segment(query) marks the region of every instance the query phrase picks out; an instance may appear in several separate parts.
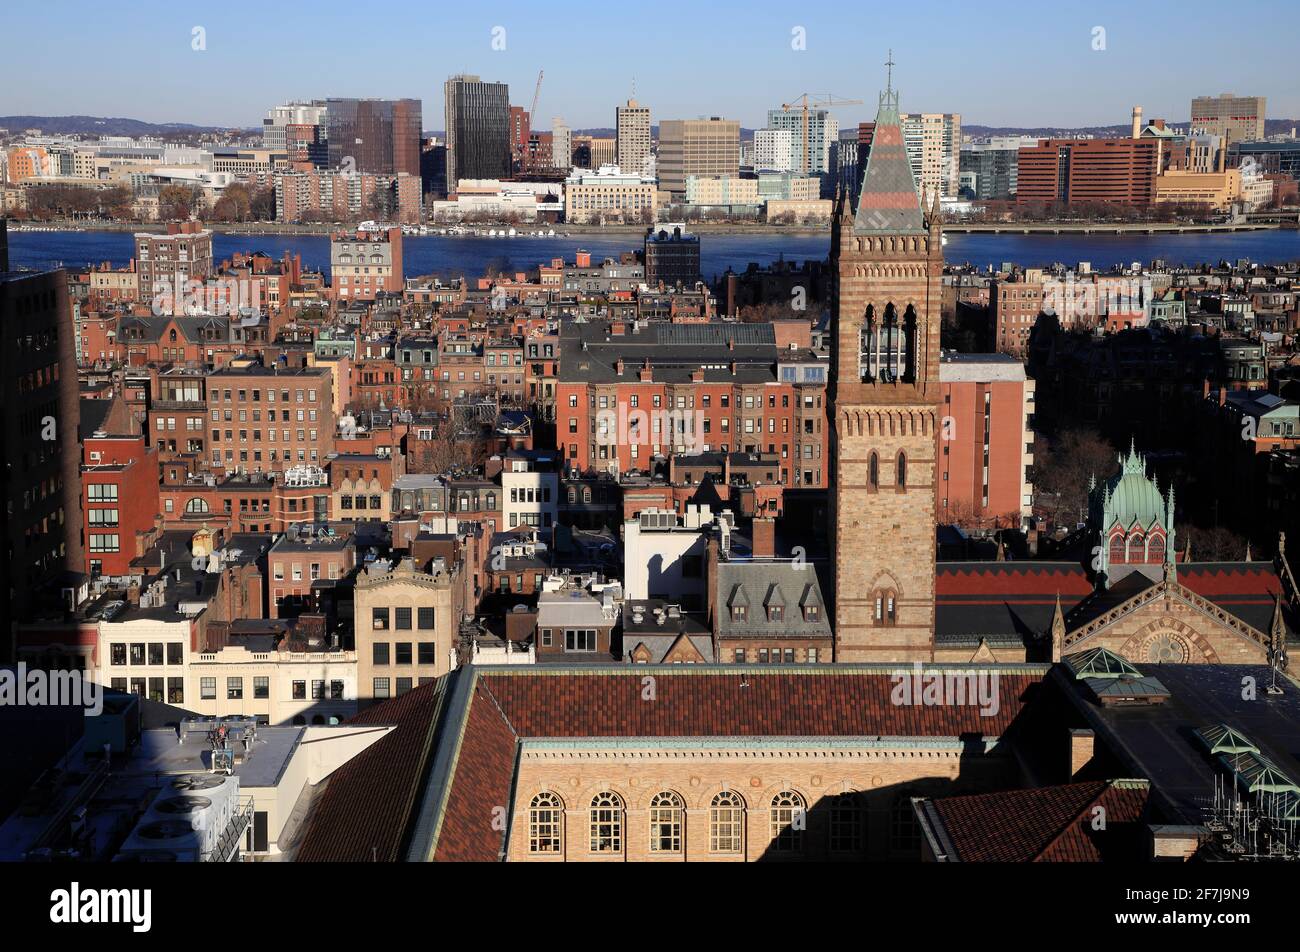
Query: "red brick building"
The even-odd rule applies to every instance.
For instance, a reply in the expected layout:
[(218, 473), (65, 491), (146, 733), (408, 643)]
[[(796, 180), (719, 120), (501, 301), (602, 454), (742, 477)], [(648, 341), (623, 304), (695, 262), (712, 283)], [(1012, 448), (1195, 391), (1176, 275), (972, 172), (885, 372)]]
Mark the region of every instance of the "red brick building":
[(1038, 145), (1019, 149), (1017, 205), (1100, 203), (1145, 206), (1154, 202), (1159, 159), (1159, 142), (1155, 139), (1043, 139)]
[(146, 445), (141, 427), (121, 397), (109, 401), (83, 401), (82, 419), (83, 449), (81, 514), (87, 572), (93, 576), (124, 576), (130, 574), (131, 562), (145, 554), (160, 532), (158, 449)]
[(563, 332), (556, 404), (557, 444), (569, 470), (621, 472), (648, 469), (655, 454), (717, 451), (774, 454), (780, 459), (779, 482), (788, 487), (825, 487), (829, 466), (827, 453), (825, 363), (809, 350), (778, 348), (771, 325), (721, 323), (675, 325), (662, 323), (630, 328), (620, 323), (570, 324)]
[(1032, 463), (1032, 421), (1034, 382), (1026, 377), (1024, 366), (1012, 356), (991, 354), (944, 354), (939, 370), (942, 405), (937, 516), (941, 522), (955, 522), (967, 528), (1016, 526), (1031, 512), (1032, 488), (1026, 471)]

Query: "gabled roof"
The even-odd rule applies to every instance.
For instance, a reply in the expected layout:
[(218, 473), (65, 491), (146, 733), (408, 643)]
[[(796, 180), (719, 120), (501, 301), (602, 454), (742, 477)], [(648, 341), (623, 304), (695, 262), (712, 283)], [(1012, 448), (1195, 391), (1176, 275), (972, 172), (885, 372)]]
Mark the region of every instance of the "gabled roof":
[[(502, 857), (506, 833), (483, 804), (512, 805), (518, 745), (532, 741), (597, 739), (634, 744), (708, 738), (726, 744), (745, 738), (850, 740), (864, 744), (892, 738), (954, 740), (965, 735), (1001, 738), (1035, 697), (1047, 666), (1030, 664), (980, 669), (998, 674), (1000, 705), (989, 715), (976, 705), (898, 705), (892, 700), (895, 667), (884, 665), (715, 665), (617, 665), (583, 666), (462, 667), (439, 681), (446, 702), (427, 715), (437, 719), (435, 749), (420, 760), (425, 777), (419, 802), (412, 804), (403, 824), (410, 842), (405, 858), (416, 860), (491, 861)], [(359, 820), (392, 799), (409, 803), (409, 783), (384, 776), (385, 763), (369, 764), (381, 774), (366, 784), (353, 771), (343, 784), (333, 777), (325, 795), (334, 806), (344, 805), (317, 834), (315, 821), (308, 835), (334, 833), (360, 845), (368, 840), (345, 829), (347, 812)], [(655, 677), (657, 703), (645, 703), (642, 680), (649, 673)], [(370, 859), (357, 844), (337, 858)]]
[(773, 582), (768, 590), (765, 602), (765, 606), (770, 607), (774, 606), (785, 607), (786, 601), (780, 587), (779, 583)]
[(743, 584), (736, 584), (733, 589), (728, 603), (729, 607), (750, 606), (750, 601), (748, 597)]

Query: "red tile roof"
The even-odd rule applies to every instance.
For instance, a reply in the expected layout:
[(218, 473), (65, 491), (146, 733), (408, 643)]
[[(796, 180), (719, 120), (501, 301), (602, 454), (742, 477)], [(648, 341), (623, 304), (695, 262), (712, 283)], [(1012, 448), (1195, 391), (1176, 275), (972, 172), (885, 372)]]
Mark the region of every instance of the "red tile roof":
[[(932, 800), (927, 803), (957, 855), (953, 858), (963, 862), (1097, 862), (1109, 858), (1138, 859), (1132, 853), (1115, 857), (1111, 846), (1133, 847), (1137, 838), (1127, 836), (1144, 814), (1150, 790), (1145, 782), (1092, 781), (1048, 787)], [(1093, 829), (1095, 807), (1104, 808), (1105, 829)]]
[[(522, 737), (857, 736), (918, 736), (953, 737), (970, 733), (999, 736), (1018, 715), (1031, 688), (1042, 679), (1035, 673), (1002, 673), (998, 678), (999, 711), (986, 718), (976, 706), (901, 706), (891, 703), (891, 669), (857, 670), (845, 667), (811, 667), (805, 672), (759, 672), (739, 666), (733, 671), (685, 667), (670, 671), (633, 667), (595, 672), (550, 669), (540, 665), (507, 673), (495, 670), (479, 675), (516, 731)], [(654, 700), (643, 699), (643, 677), (654, 676)]]
[(350, 726), (369, 725), (395, 725), (393, 730), (332, 773), (318, 803), (313, 806), (309, 825), (294, 860), (301, 862), (391, 862), (401, 860), (404, 834), (424, 780), (443, 682), (415, 688), (400, 696), (364, 710), (347, 722)]

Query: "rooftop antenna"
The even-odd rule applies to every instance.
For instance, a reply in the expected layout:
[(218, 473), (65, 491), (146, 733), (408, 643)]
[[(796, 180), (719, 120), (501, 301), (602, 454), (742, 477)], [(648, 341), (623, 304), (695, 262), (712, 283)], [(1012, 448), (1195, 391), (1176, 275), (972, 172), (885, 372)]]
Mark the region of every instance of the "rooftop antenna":
[(888, 58), (885, 65), (887, 66), (887, 82), (886, 95), (892, 95), (892, 68), (895, 63), (892, 57), (892, 47), (888, 52)]

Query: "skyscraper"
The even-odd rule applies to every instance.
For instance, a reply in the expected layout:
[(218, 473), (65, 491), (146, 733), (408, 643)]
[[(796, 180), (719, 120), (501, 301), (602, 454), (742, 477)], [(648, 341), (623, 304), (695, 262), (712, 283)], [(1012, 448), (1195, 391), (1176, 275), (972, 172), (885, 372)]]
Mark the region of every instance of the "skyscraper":
[(629, 99), (625, 104), (616, 108), (616, 162), (622, 171), (631, 174), (644, 174), (650, 154), (651, 144), (651, 120), (649, 107), (640, 104), (634, 99)]
[(831, 416), (835, 478), (831, 505), (835, 560), (835, 661), (929, 661), (933, 654), (936, 478), (940, 400), (939, 365), (943, 257), (936, 191), (928, 213), (922, 206), (904, 142), (896, 92), (888, 88), (882, 96), (856, 208), (841, 198), (832, 229), (831, 268), (835, 286)]
[(906, 147), (914, 178), (926, 196), (937, 190), (944, 198), (957, 198), (960, 186), (960, 163), (961, 119), (960, 114), (902, 114), (900, 118)]
[(454, 191), (460, 179), (503, 179), (511, 176), (510, 113), (508, 84), (484, 82), (476, 75), (460, 74), (449, 78), (444, 85), (447, 146), (447, 190)]
[(1264, 139), (1266, 104), (1266, 97), (1240, 97), (1230, 93), (1224, 93), (1217, 97), (1206, 96), (1193, 98), (1191, 105), (1191, 127), (1193, 132), (1201, 132), (1220, 136), (1226, 144)]
[(327, 126), (326, 121), (327, 108), (323, 99), (309, 102), (290, 102), (272, 108), (263, 121), (263, 146), (269, 150), (286, 152), (291, 161), (310, 161), (314, 167), (325, 168), (328, 162)]
[(564, 121), (562, 117), (557, 116), (552, 118), (552, 164), (555, 168), (568, 169), (572, 164), (573, 143), (571, 130)]
[[(85, 568), (81, 535), (78, 435), (79, 405), (74, 326), (65, 270), (0, 274), (0, 459), (0, 542), (0, 662), (12, 660), (14, 626), (51, 606), (68, 606), (61, 596), (69, 584), (68, 571), (79, 573)], [(112, 532), (90, 539), (92, 547), (121, 544)]]
[[(767, 128), (788, 131), (792, 134), (792, 153), (788, 170), (818, 175), (830, 171), (831, 148), (838, 138), (839, 130), (838, 121), (828, 110), (815, 108), (807, 110), (807, 143), (804, 142), (804, 114), (802, 108), (769, 109), (767, 116)], [(807, 155), (803, 155), (806, 147)]]
[(714, 117), (707, 119), (681, 120), (664, 120), (660, 125), (658, 172), (661, 190), (670, 192), (673, 201), (682, 202), (685, 198), (686, 180), (689, 176), (713, 177), (718, 176), (737, 176), (739, 171), (739, 122)]
[(348, 168), (356, 172), (391, 176), (403, 173), (418, 177), (420, 173), (421, 101), (416, 99), (397, 100), (332, 98), (326, 100), (326, 122), (330, 168)]

